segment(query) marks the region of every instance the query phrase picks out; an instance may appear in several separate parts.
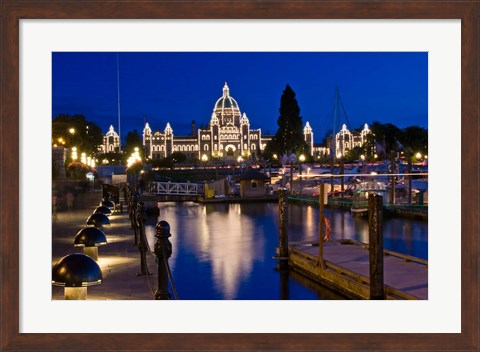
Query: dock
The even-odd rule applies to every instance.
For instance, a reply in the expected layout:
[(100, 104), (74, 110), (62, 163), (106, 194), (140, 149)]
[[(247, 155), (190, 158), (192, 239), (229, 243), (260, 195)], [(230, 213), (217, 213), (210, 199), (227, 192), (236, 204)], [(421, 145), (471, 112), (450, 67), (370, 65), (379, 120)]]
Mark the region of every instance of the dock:
[[(358, 299), (369, 299), (370, 291), (369, 268), (369, 254), (368, 245), (354, 240), (327, 241), (323, 247), (324, 269), (319, 264), (319, 250), (318, 243), (309, 242), (301, 243), (290, 243), (289, 248), (289, 267), (312, 280), (327, 286), (351, 298)], [(428, 261), (390, 251), (384, 249), (384, 272), (385, 298), (396, 300), (428, 300)]]

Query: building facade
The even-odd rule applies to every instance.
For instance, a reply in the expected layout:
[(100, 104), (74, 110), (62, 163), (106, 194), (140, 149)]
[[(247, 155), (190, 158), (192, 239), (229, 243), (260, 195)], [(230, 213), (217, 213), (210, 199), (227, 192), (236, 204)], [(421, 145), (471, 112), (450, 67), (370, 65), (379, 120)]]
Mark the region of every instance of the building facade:
[[(373, 141), (373, 132), (369, 129), (368, 124), (365, 124), (363, 130), (359, 132), (352, 132), (347, 129), (346, 124), (343, 124), (341, 130), (335, 134), (335, 142), (334, 149), (336, 158), (340, 158), (347, 155), (349, 151), (356, 147), (365, 147), (368, 140), (370, 137)], [(327, 142), (328, 146), (318, 145), (313, 145), (313, 156), (317, 158), (330, 157), (331, 147), (330, 149), (332, 137), (328, 139), (330, 140)], [(371, 146), (372, 155), (375, 151), (375, 144), (373, 142)]]
[(111, 125), (108, 132), (104, 135), (103, 139), (103, 143), (100, 147), (100, 152), (105, 153), (117, 153), (121, 151), (120, 137), (119, 137), (118, 133), (116, 133), (112, 125)]
[[(222, 91), (222, 96), (215, 102), (208, 126), (204, 128), (196, 129), (194, 120), (192, 123), (192, 134), (188, 136), (175, 136), (169, 121), (163, 131), (153, 131), (147, 122), (143, 131), (143, 142), (146, 157), (153, 159), (158, 159), (170, 156), (174, 152), (181, 152), (192, 158), (205, 161), (214, 158), (225, 160), (255, 159), (259, 157), (273, 136), (263, 135), (261, 129), (252, 129), (250, 121), (245, 112), (242, 113), (237, 102), (230, 94), (230, 90), (226, 82)], [(313, 130), (307, 121), (304, 131), (305, 141), (309, 144), (311, 153), (313, 150)]]

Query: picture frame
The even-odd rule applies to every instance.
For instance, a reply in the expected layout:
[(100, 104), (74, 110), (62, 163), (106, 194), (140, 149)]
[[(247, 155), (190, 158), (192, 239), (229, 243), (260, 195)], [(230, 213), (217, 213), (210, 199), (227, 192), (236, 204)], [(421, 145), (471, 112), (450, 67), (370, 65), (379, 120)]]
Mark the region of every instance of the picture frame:
[[(77, 1), (54, 2), (42, 1), (7, 1), (2, 2), (2, 75), (1, 90), (2, 112), (0, 128), (1, 162), (1, 234), (2, 286), (1, 341), (3, 350), (227, 350), (468, 350), (475, 351), (479, 349), (479, 277), (478, 268), (479, 202), (478, 183), (480, 146), (478, 141), (479, 131), (479, 27), (480, 3), (470, 1), (394, 2), (361, 2), (243, 1), (239, 2), (217, 1), (203, 3), (195, 1), (170, 2), (100, 1), (83, 2)], [(21, 207), (19, 196), (19, 81), (19, 19), (91, 19), (111, 19), (342, 19), (462, 19), (462, 98), (461, 125), (462, 143), (461, 147), (462, 163), (461, 276), (461, 333), (455, 334), (359, 334), (355, 333), (335, 334), (190, 334), (180, 333), (158, 334), (88, 334), (80, 332), (73, 334), (27, 334), (19, 332), (19, 215)]]

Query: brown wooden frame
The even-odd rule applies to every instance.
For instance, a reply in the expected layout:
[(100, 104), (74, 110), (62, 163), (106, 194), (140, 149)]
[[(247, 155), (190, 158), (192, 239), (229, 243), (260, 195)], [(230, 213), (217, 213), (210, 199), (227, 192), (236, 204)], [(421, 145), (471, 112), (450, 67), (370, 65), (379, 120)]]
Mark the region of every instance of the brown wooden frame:
[[(83, 350), (140, 350), (144, 351), (159, 350), (403, 350), (456, 350), (479, 351), (479, 154), (479, 0), (413, 1), (323, 1), (208, 1), (96, 1), (2, 0), (1, 47), (1, 118), (0, 122), (1, 172), (1, 251), (2, 275), (1, 350)], [(88, 19), (92, 18), (109, 19), (220, 19), (274, 19), (462, 19), (461, 54), (462, 58), (461, 135), (462, 174), (461, 262), (461, 334), (357, 334), (353, 333), (337, 334), (98, 334), (19, 334), (19, 206), (19, 56), (19, 19)]]

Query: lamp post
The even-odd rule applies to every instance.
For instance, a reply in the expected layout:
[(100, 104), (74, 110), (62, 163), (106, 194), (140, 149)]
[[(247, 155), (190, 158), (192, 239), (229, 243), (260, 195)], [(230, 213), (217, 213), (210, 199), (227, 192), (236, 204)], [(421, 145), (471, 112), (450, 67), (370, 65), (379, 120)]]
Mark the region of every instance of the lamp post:
[(237, 159), (237, 160), (239, 164), (240, 175), (241, 173), (242, 175), (243, 169), (242, 164), (243, 166), (243, 160), (242, 156), (239, 156)]
[(299, 169), (299, 178), (300, 196), (301, 196), (303, 192), (302, 175), (302, 170), (303, 162), (305, 161), (305, 157), (302, 153), (299, 158), (300, 162)]
[(77, 148), (76, 147), (72, 147), (71, 157), (73, 161), (77, 160), (78, 156), (77, 152)]
[(204, 169), (206, 169), (206, 164), (208, 160), (208, 156), (205, 154), (203, 154), (201, 159), (204, 164)]

